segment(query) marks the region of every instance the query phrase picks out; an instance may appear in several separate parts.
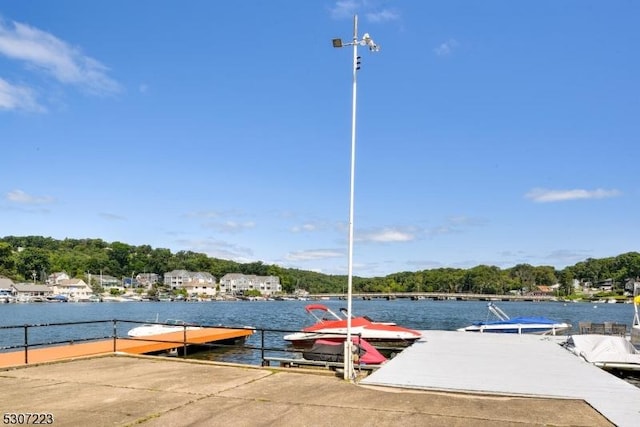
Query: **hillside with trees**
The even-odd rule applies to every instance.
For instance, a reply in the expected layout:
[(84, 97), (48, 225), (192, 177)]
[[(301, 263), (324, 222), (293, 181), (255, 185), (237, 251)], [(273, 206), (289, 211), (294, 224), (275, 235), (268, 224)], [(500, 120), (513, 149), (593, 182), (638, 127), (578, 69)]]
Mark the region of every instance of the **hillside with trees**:
[[(279, 276), (284, 293), (291, 293), (299, 287), (313, 293), (346, 293), (347, 278), (343, 275), (332, 275), (265, 264), (261, 262), (243, 263), (209, 257), (205, 254), (189, 251), (172, 252), (164, 248), (153, 248), (148, 245), (135, 246), (120, 242), (106, 242), (100, 239), (71, 239), (57, 240), (49, 237), (33, 236), (8, 236), (0, 239), (0, 275), (19, 281), (31, 281), (44, 282), (49, 274), (63, 271), (72, 277), (85, 277), (88, 273), (95, 274), (101, 273), (120, 278), (127, 278), (139, 273), (156, 273), (162, 276), (166, 272), (179, 269), (208, 272), (218, 279), (228, 273), (236, 273)], [(505, 270), (495, 266), (481, 265), (467, 269), (441, 268), (409, 272), (400, 272), (381, 277), (366, 278), (353, 277), (353, 292), (431, 292), (505, 294), (511, 291), (529, 291), (538, 286), (560, 284), (559, 295), (571, 295), (574, 279), (595, 284), (611, 280), (615, 292), (622, 293), (626, 280), (640, 278), (640, 252), (629, 252), (615, 257), (596, 259), (591, 258), (560, 270), (550, 266), (534, 266), (522, 263)]]

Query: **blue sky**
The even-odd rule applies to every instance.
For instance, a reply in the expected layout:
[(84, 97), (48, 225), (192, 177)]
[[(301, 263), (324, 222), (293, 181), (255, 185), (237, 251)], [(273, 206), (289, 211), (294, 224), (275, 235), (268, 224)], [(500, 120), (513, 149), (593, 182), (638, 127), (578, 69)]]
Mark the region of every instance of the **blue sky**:
[(520, 263), (564, 267), (589, 258), (608, 257), (639, 249), (640, 28), (640, 3), (628, 0), (594, 1), (418, 1), (143, 1), (0, 1), (0, 235), (39, 235), (57, 238), (97, 238), (176, 251), (189, 250), (240, 262), (254, 261), (333, 274), (347, 273), (351, 133), (352, 49), (332, 49), (331, 38), (352, 38), (354, 13), (359, 15), (359, 34), (368, 33), (382, 48), (377, 54), (361, 48), (362, 66), (358, 74), (353, 274), (367, 277), (439, 267), (469, 268), (483, 263), (508, 268)]

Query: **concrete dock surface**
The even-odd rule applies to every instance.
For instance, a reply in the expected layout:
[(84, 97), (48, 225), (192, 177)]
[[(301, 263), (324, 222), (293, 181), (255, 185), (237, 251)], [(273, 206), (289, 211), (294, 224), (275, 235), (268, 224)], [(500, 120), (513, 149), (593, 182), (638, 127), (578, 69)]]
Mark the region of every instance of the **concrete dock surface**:
[(0, 370), (0, 407), (2, 414), (51, 413), (56, 426), (285, 426), (599, 426), (612, 426), (608, 420), (582, 400), (497, 396), (463, 393), (452, 393), (365, 386), (349, 383), (330, 371), (283, 368), (265, 368), (178, 359), (142, 356), (110, 355)]

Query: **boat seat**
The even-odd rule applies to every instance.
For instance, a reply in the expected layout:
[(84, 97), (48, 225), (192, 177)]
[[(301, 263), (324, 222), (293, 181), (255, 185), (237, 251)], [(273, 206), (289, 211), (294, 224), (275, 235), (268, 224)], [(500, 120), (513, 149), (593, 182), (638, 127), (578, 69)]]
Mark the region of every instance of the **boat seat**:
[(592, 322), (581, 321), (580, 323), (579, 321), (579, 333), (582, 334), (589, 334), (591, 330), (591, 328)]
[(611, 330), (612, 335), (626, 336), (627, 330), (627, 324), (613, 323), (612, 326), (612, 332)]
[(590, 333), (593, 334), (605, 334), (605, 324), (603, 323), (593, 323), (591, 324)]
[(610, 335), (612, 334), (612, 330), (613, 322), (604, 322), (604, 332), (606, 335)]

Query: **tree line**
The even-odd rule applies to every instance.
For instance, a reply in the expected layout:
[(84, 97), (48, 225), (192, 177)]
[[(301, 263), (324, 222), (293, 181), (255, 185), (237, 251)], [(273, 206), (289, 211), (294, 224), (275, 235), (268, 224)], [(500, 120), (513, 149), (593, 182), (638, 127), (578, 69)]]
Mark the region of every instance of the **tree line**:
[[(153, 248), (148, 245), (135, 246), (120, 242), (106, 242), (100, 239), (67, 239), (61, 240), (39, 236), (8, 236), (0, 239), (0, 275), (16, 281), (36, 281), (42, 284), (51, 273), (64, 271), (71, 277), (85, 277), (89, 273), (110, 275), (120, 279), (142, 273), (155, 273), (161, 275), (166, 272), (179, 269), (208, 272), (218, 279), (228, 273), (237, 273), (266, 276), (270, 275), (279, 277), (284, 293), (291, 293), (299, 288), (314, 293), (346, 293), (346, 275), (332, 275), (265, 264), (261, 262), (242, 263), (210, 257), (205, 254), (189, 251), (172, 252), (164, 248)], [(372, 293), (407, 292), (429, 292), (505, 294), (511, 291), (533, 291), (538, 286), (560, 284), (559, 295), (570, 295), (573, 290), (574, 279), (595, 284), (610, 280), (617, 291), (622, 293), (626, 280), (640, 278), (640, 252), (630, 252), (613, 257), (597, 259), (591, 258), (560, 270), (550, 266), (534, 266), (527, 264), (519, 264), (505, 270), (495, 266), (481, 265), (469, 269), (449, 268), (440, 268), (408, 272), (400, 272), (381, 277), (363, 278), (353, 277), (353, 291)]]

